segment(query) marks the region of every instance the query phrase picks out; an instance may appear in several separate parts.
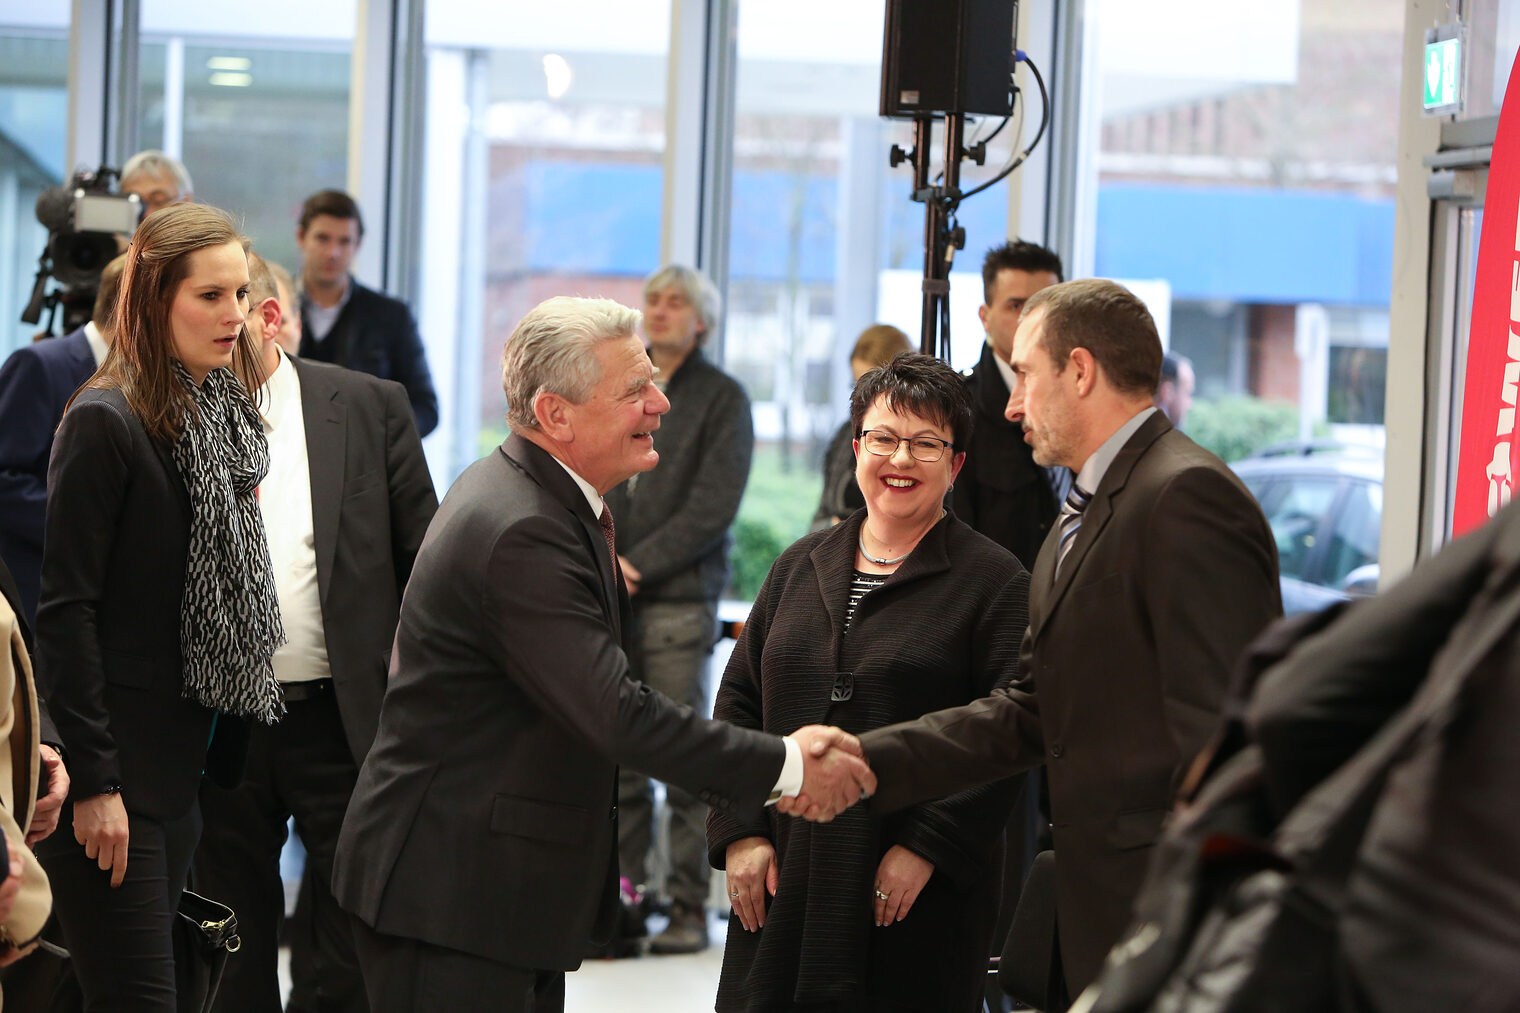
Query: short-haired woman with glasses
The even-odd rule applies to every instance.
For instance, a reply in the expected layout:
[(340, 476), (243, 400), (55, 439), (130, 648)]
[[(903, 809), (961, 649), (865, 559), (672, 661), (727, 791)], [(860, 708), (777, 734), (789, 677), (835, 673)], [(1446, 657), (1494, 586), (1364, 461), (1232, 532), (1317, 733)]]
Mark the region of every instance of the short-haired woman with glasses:
[[(858, 733), (978, 698), (1017, 675), (1019, 646), (1027, 621), (1028, 576), (1014, 556), (948, 514), (943, 504), (962, 463), (974, 413), (962, 378), (938, 358), (904, 354), (860, 377), (850, 398), (858, 483), (867, 505), (836, 526), (805, 536), (777, 559), (757, 597), (716, 697), (715, 717), (781, 734), (815, 721)], [(882, 817), (864, 802), (825, 824), (811, 824), (762, 809), (741, 818), (713, 812), (707, 826), (712, 865), (725, 870), (733, 910), (716, 1005), (718, 1011), (830, 1010), (977, 1010), (980, 1006), (1001, 865), (1001, 832), (1011, 800), (1009, 786), (998, 783)]]

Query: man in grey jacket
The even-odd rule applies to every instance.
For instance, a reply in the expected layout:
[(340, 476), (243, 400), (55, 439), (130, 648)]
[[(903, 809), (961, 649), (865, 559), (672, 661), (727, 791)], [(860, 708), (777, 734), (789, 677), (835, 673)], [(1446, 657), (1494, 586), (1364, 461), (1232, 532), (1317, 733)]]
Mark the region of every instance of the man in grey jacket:
[[(655, 272), (644, 284), (644, 333), (658, 383), (672, 404), (655, 438), (661, 464), (616, 487), (605, 497), (617, 522), (621, 565), (631, 598), (633, 626), (632, 674), (653, 688), (705, 715), (708, 707), (707, 666), (716, 637), (716, 608), (727, 578), (729, 535), (749, 473), (754, 442), (750, 406), (742, 385), (705, 359), (701, 349), (715, 328), (720, 308), (718, 292), (707, 278), (691, 268), (672, 265)], [(682, 789), (667, 785), (668, 853), (656, 860), (650, 849), (656, 839), (652, 792), (648, 778), (624, 769), (619, 786), (619, 853), (622, 874), (636, 884), (650, 884), (653, 867), (667, 869), (665, 892), (671, 906), (670, 925), (649, 943), (652, 953), (694, 953), (709, 945), (705, 908), (709, 876), (705, 840), (706, 805)]]

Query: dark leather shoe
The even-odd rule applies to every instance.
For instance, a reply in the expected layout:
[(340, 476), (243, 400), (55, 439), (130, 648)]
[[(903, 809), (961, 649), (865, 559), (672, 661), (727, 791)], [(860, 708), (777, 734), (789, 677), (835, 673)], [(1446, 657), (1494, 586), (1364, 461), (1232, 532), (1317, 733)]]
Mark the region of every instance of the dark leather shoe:
[(649, 950), (652, 954), (669, 955), (697, 953), (709, 947), (709, 935), (705, 911), (701, 909), (693, 910), (683, 905), (676, 904), (672, 906), (669, 924), (666, 929), (651, 939), (649, 943)]

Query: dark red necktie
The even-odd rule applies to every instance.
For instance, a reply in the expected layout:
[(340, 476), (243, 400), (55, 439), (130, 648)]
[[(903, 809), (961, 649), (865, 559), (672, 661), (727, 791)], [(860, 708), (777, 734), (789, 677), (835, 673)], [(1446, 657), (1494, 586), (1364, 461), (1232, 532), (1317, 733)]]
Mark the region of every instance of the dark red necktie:
[(620, 567), (615, 547), (615, 527), (609, 507), (604, 503), (603, 509), (600, 515), (599, 520), (611, 559), (613, 571), (616, 579), (620, 577)]

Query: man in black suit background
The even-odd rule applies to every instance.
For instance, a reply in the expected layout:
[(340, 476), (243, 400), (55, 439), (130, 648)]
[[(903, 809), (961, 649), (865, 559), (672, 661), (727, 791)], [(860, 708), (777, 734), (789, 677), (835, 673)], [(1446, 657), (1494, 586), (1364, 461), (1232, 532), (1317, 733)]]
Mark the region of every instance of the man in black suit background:
[(375, 1012), (432, 1009), (562, 1010), (565, 972), (576, 968), (592, 939), (606, 940), (618, 909), (616, 774), (618, 762), (687, 789), (718, 810), (744, 809), (805, 787), (828, 817), (874, 787), (874, 777), (848, 749), (857, 743), (839, 730), (806, 725), (784, 739), (705, 720), (630, 677), (626, 651), (630, 603), (617, 565), (614, 522), (601, 497), (626, 478), (656, 466), (655, 433), (668, 406), (638, 332), (641, 314), (609, 300), (555, 298), (531, 310), (507, 339), (502, 359), (511, 436), (495, 451), (468, 468), (447, 494), (419, 552), (403, 606), (376, 743), (364, 763), (341, 836), (333, 884), (339, 901), (355, 915), (367, 991)]
[(1119, 938), (1180, 775), (1214, 728), (1234, 659), (1255, 634), (1281, 611), (1275, 543), (1255, 499), (1220, 460), (1171, 427), (1151, 404), (1161, 367), (1162, 349), (1150, 313), (1132, 293), (1109, 281), (1089, 279), (1048, 287), (1028, 300), (1013, 343), (1011, 362), (1016, 379), (1007, 416), (1022, 423), (1038, 464), (1067, 466), (1078, 473), (1071, 494), (1037, 559), (1031, 578), (1029, 628), (1023, 635), (1021, 678), (981, 701), (862, 735), (862, 744), (881, 785), (871, 804), (891, 810), (1043, 763), (1047, 771), (1055, 855), (1059, 954), (1073, 996), (1094, 978), (1107, 949)]
[(425, 353), (412, 313), (404, 303), (358, 284), (349, 271), (365, 232), (357, 202), (340, 190), (324, 190), (310, 196), (303, 204), (296, 237), (302, 255), (301, 358), (333, 363), (401, 383), (406, 389), (420, 435), (427, 436), (438, 423), (438, 404)]
[(113, 331), (112, 318), (126, 257), (112, 259), (102, 272), (90, 322), (60, 338), (47, 338), (15, 350), (0, 367), (0, 555), (14, 576), (22, 598), (16, 613), (34, 626), (39, 595), (47, 492), (47, 471), (55, 433), (70, 397), (91, 377), (106, 355)]
[[(987, 338), (979, 361), (966, 377), (976, 414), (964, 464), (954, 484), (952, 504), (957, 517), (1013, 553), (1027, 569), (1031, 569), (1058, 510), (1058, 497), (1069, 487), (1070, 473), (1065, 467), (1045, 469), (1035, 462), (1020, 424), (1004, 416), (1014, 377), (1008, 362), (1023, 305), (1035, 292), (1063, 281), (1063, 265), (1057, 253), (1031, 242), (1016, 239), (988, 250), (982, 264), (984, 303), (977, 312)], [(1007, 822), (1001, 900), (993, 937), (994, 946), (1000, 953), (1030, 868), (1039, 849), (1049, 846), (1048, 819), (1042, 808), (1043, 782), (1039, 769), (1015, 777), (1014, 799)]]
[[(1063, 281), (1061, 258), (1042, 246), (1022, 240), (1009, 242), (988, 251), (983, 262), (984, 305), (978, 311), (987, 338), (981, 357), (966, 379), (976, 410), (976, 424), (967, 448), (966, 463), (955, 481), (952, 503), (957, 517), (1015, 554), (1030, 569), (1059, 508), (1050, 474), (1035, 461), (1018, 422), (1004, 416), (1014, 376), (1008, 362), (1021, 312), (1027, 300), (1040, 290)], [(1063, 495), (1069, 473), (1060, 469)]]
[(276, 343), (286, 308), (270, 266), (251, 252), (248, 328), (261, 343), (267, 372), (261, 408), (270, 450), (270, 469), (258, 492), (287, 642), (273, 657), (288, 709), (283, 722), (251, 730), (245, 781), (232, 791), (207, 783), (200, 791), (204, 830), (192, 867), (196, 887), (237, 911), (243, 950), (227, 969), (215, 1008), (242, 1013), (277, 1013), (281, 1009), (277, 957), (284, 900), (278, 861), (292, 815), (308, 856), (301, 931), (292, 935), (292, 992), (287, 1010), (365, 1012), (367, 1005), (352, 942), (351, 921), (332, 899), (330, 877), (337, 837), (357, 773), (374, 737), (402, 592), (437, 501), (404, 391), (399, 385), (340, 367), (291, 358)]

